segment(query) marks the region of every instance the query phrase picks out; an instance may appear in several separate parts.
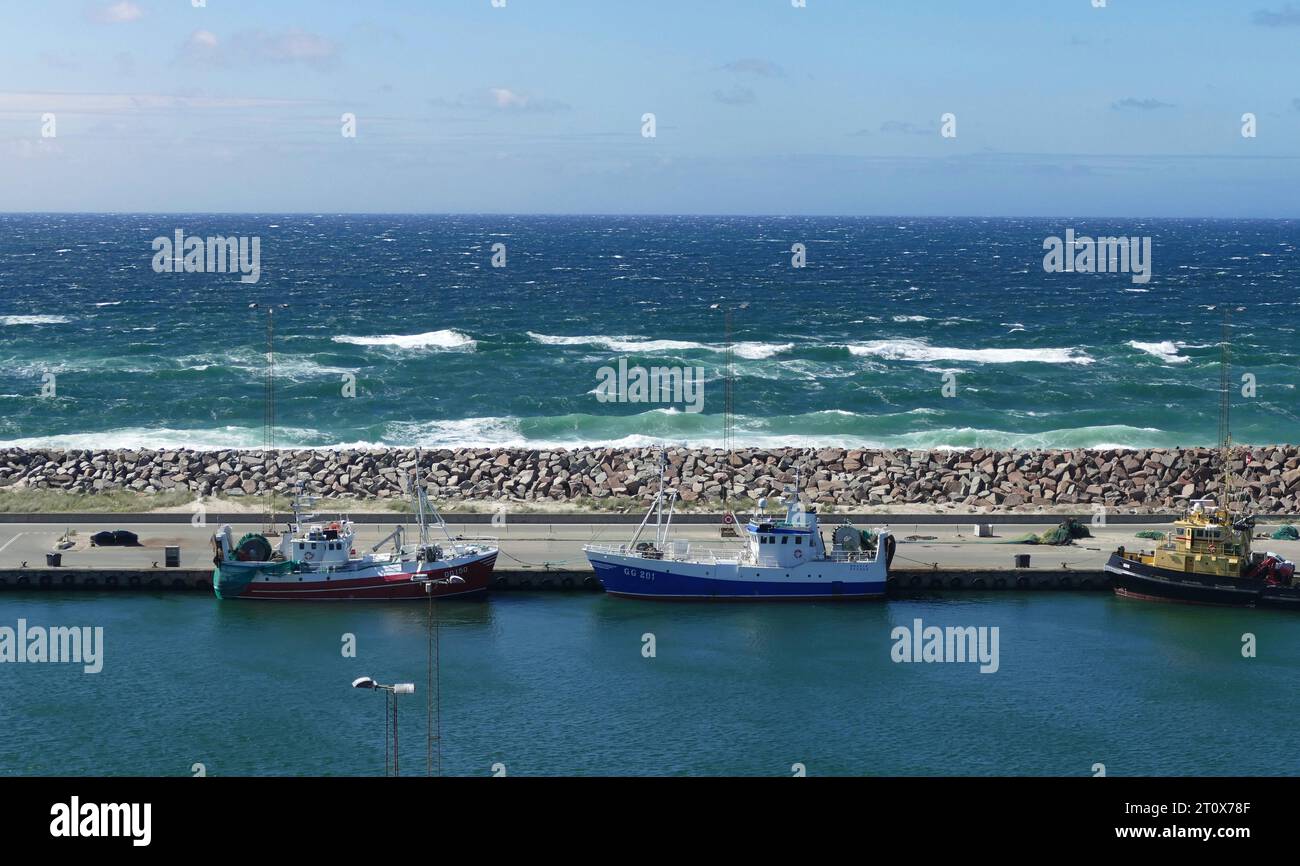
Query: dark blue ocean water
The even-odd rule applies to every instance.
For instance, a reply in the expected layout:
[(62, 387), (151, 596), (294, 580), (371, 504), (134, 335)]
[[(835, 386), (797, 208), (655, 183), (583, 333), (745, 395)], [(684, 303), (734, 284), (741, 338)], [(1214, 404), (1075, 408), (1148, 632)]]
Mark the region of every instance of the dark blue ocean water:
[[(743, 308), (733, 314), (737, 443), (1024, 447), (1205, 445), (1216, 441), (1222, 304), (1233, 306), (1234, 383), (1249, 372), (1258, 384), (1255, 396), (1235, 399), (1233, 429), (1238, 442), (1271, 443), (1296, 441), (1300, 223), (1293, 221), (424, 216), (0, 215), (0, 442), (75, 446), (138, 445), (263, 445), (266, 306), (277, 305), (277, 445), (718, 443), (723, 427), (726, 327), (714, 304)], [(1151, 236), (1153, 276), (1140, 285), (1127, 274), (1048, 274), (1043, 270), (1043, 240), (1072, 228), (1085, 235)], [(151, 241), (179, 230), (195, 235), (247, 235), (261, 238), (261, 279), (249, 286), (230, 274), (156, 274)], [(704, 411), (667, 404), (601, 403), (595, 394), (599, 369), (623, 357), (631, 365), (705, 368)], [(806, 244), (807, 268), (790, 267), (793, 243)], [(506, 267), (490, 266), (495, 243), (506, 244)], [(45, 374), (54, 373), (57, 397), (40, 397)], [(356, 376), (356, 398), (341, 395), (348, 374)], [(946, 373), (957, 394), (943, 395)]]

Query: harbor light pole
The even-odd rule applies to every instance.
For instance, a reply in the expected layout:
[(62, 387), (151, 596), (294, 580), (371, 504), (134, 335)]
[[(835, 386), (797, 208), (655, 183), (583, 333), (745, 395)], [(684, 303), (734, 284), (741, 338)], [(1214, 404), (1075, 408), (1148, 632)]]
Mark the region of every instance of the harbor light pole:
[(422, 577), (417, 575), (416, 580), (423, 583), (428, 601), (428, 610), (426, 618), (428, 653), (426, 701), (427, 705), (426, 738), (426, 775), (433, 776), (434, 758), (434, 742), (437, 741), (437, 775), (441, 777), (440, 696), (440, 611), (436, 615), (433, 600), (433, 586), (464, 584), (464, 579), (458, 576), (443, 578)]
[[(378, 683), (370, 677), (362, 676), (352, 682), (352, 687), (386, 692), (387, 707), (391, 706), (392, 727), (391, 731), (393, 740), (392, 751), (392, 767), (394, 776), (400, 775), (398, 761), (398, 724), (396, 695), (413, 694), (415, 690), (414, 683), (400, 683), (388, 685)], [(385, 753), (387, 773), (388, 748), (386, 744)], [(386, 717), (385, 730), (387, 740), (388, 726)]]

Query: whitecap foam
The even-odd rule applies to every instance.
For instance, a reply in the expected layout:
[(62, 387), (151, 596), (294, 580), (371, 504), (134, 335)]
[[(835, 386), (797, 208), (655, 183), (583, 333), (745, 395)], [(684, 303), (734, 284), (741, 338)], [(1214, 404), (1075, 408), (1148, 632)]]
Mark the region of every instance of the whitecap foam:
[(342, 336), (333, 336), (333, 342), (369, 347), (377, 347), (403, 349), (419, 349), (439, 351), (472, 351), (476, 349), (477, 341), (462, 332), (450, 329), (436, 331), (412, 335)]
[[(743, 342), (732, 345), (736, 355), (749, 360), (759, 360), (769, 358), (782, 352), (788, 351), (794, 347), (794, 343), (783, 343), (779, 344), (750, 342)], [(726, 350), (725, 347), (713, 350)]]
[[(262, 428), (228, 426), (217, 428), (194, 430), (137, 427), (116, 429), (92, 433), (64, 434), (0, 441), (0, 446), (31, 449), (108, 450), (144, 448), (158, 450), (188, 449), (202, 451), (230, 449), (262, 449), (265, 445), (265, 434)], [(278, 427), (275, 433), (276, 449), (323, 447), (327, 439), (318, 431), (300, 428)]]
[[(611, 351), (627, 353), (650, 353), (678, 351), (726, 352), (726, 345), (707, 344), (698, 342), (666, 339), (654, 339), (633, 335), (607, 335), (561, 336), (541, 334), (529, 331), (527, 335), (534, 341), (544, 345), (571, 346), (586, 345), (602, 347)], [(749, 360), (762, 360), (793, 349), (794, 343), (769, 343), (749, 341), (734, 343), (731, 348), (737, 356)]]
[(1028, 363), (1075, 364), (1086, 365), (1094, 363), (1094, 359), (1076, 348), (996, 348), (974, 349), (932, 346), (922, 340), (883, 340), (847, 345), (848, 350), (855, 356), (867, 356), (895, 360), (924, 362), (935, 361), (967, 361), (979, 363)]
[(11, 315), (9, 316), (0, 316), (0, 323), (7, 326), (26, 325), (61, 324), (69, 323), (72, 319), (61, 315)]
[(1168, 341), (1150, 343), (1130, 340), (1128, 346), (1154, 356), (1167, 363), (1187, 363), (1190, 359), (1184, 356), (1179, 355), (1179, 349), (1184, 345)]

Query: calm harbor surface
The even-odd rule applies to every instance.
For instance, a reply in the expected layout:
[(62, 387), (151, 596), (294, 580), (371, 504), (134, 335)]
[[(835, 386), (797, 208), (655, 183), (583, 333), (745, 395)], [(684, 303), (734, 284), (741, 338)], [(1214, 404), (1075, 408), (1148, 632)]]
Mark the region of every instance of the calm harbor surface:
[[(1285, 614), (1140, 603), (1098, 594), (1055, 593), (963, 595), (862, 604), (671, 604), (618, 600), (599, 595), (508, 594), (486, 601), (441, 603), (443, 769), (445, 774), (488, 776), (499, 762), (512, 775), (791, 775), (795, 763), (812, 775), (1091, 775), (1099, 762), (1109, 775), (1293, 775), (1300, 769), (1300, 748), (1288, 732), (1300, 706), (1291, 682), (1300, 653), (1300, 621)], [(402, 774), (425, 770), (426, 607), (422, 604), (223, 603), (189, 594), (119, 595), (52, 592), (3, 598), (0, 626), (103, 626), (103, 671), (87, 675), (75, 664), (0, 663), (0, 775), (188, 775), (201, 762), (209, 775), (376, 775), (384, 772), (384, 700), (348, 686), (355, 676), (416, 683), (416, 695), (399, 698)], [(973, 663), (895, 663), (891, 632), (920, 618), (926, 626), (998, 627), (998, 671), (985, 674)], [(1258, 657), (1244, 658), (1243, 634), (1255, 636)], [(356, 635), (356, 659), (342, 654), (345, 634)], [(644, 636), (654, 635), (655, 657), (643, 656)]]

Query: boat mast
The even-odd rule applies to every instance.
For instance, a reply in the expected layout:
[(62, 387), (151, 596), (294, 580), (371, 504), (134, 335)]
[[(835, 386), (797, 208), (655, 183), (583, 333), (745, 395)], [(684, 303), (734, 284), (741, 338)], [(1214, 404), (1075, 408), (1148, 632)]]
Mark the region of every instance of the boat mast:
[[(661, 509), (664, 483), (664, 457), (662, 449), (660, 455), (660, 462), (659, 485), (654, 501), (646, 513), (629, 543), (634, 548), (645, 529), (652, 513), (658, 515)], [(657, 517), (656, 541), (658, 541), (659, 531)]]
[(420, 535), (420, 542), (422, 546), (428, 546), (428, 535), (426, 513), (426, 505), (427, 499), (425, 489), (421, 482), (420, 474), (422, 457), (422, 451), (417, 448), (417, 459), (414, 471), (415, 502), (417, 509), (417, 518)]

